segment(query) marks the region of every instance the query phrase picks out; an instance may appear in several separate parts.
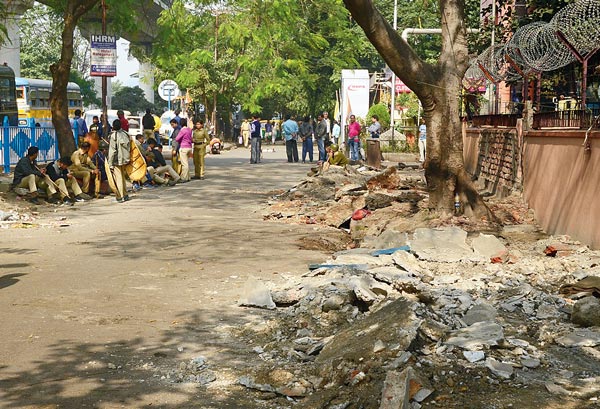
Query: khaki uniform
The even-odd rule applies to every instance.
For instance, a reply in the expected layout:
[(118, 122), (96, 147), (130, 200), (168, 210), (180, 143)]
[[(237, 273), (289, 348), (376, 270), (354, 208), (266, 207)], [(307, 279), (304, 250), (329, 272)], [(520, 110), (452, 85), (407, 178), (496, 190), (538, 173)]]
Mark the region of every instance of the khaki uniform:
[(87, 194), (89, 192), (89, 188), (91, 177), (92, 170), (96, 170), (96, 167), (91, 159), (88, 154), (84, 152), (80, 149), (77, 149), (71, 156), (72, 165), (68, 167), (72, 174), (77, 178), (82, 179), (82, 191)]
[(204, 177), (205, 170), (205, 166), (206, 146), (209, 142), (209, 137), (208, 133), (205, 128), (199, 129), (201, 130), (195, 129), (193, 132), (192, 136), (194, 144), (193, 147), (193, 157), (194, 169), (195, 177)]

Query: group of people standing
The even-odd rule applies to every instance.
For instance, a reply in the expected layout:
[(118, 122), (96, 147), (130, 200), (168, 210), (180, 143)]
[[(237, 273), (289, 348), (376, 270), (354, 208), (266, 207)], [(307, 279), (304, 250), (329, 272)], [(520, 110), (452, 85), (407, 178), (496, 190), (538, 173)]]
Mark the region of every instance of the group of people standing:
[(327, 159), (326, 144), (339, 141), (341, 130), (340, 126), (337, 120), (331, 121), (327, 112), (319, 113), (315, 121), (308, 116), (301, 117), (297, 119), (287, 114), (281, 127), (286, 147), (286, 153), (288, 162), (299, 162), (298, 147), (298, 142), (300, 142), (302, 147), (302, 162), (305, 163), (308, 157), (309, 162), (314, 162), (313, 158), (314, 142), (316, 142), (318, 150), (318, 161), (324, 161)]

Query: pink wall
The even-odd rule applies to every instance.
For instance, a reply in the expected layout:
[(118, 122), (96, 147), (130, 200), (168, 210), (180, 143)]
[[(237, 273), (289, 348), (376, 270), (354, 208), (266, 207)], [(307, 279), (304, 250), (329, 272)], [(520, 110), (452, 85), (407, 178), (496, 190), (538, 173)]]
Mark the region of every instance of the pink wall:
[(600, 248), (600, 144), (599, 133), (592, 133), (592, 149), (587, 154), (582, 146), (585, 135), (584, 131), (529, 131), (524, 141), (524, 196), (530, 207), (534, 209), (537, 221), (546, 232), (553, 234), (566, 234), (595, 248)]

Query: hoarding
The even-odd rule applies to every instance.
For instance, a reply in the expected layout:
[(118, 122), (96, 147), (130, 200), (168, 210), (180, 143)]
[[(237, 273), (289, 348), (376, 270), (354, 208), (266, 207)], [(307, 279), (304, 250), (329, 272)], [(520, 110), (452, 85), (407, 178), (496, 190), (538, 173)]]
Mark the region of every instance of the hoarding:
[(341, 75), (341, 124), (343, 141), (345, 141), (346, 126), (350, 115), (354, 115), (358, 118), (366, 119), (369, 108), (369, 101), (370, 79), (368, 70), (342, 70)]
[(117, 75), (117, 53), (116, 36), (108, 35), (91, 35), (91, 48), (90, 52), (91, 56), (90, 67), (90, 76), (100, 76), (113, 77)]

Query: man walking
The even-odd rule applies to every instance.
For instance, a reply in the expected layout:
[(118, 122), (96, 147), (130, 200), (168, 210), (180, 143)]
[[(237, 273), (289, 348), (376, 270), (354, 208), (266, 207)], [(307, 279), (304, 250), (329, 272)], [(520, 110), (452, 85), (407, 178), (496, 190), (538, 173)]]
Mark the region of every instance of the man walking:
[(250, 163), (255, 164), (260, 162), (261, 148), (261, 125), (259, 120), (257, 116), (253, 114), (252, 118), (252, 122), (250, 125), (251, 149), (251, 154)]
[(285, 139), (287, 160), (289, 162), (299, 162), (298, 154), (297, 145), (297, 140), (299, 129), (298, 125), (296, 121), (292, 120), (289, 114), (285, 116), (285, 121), (282, 126), (282, 131)]

